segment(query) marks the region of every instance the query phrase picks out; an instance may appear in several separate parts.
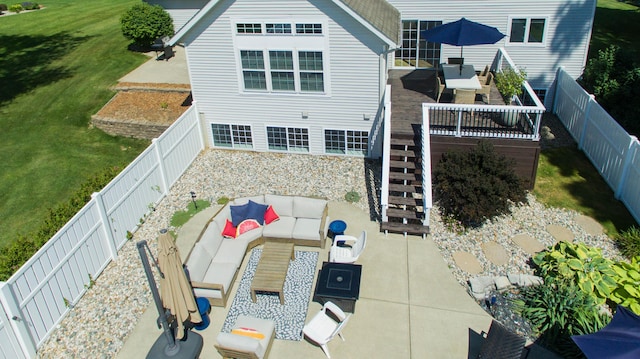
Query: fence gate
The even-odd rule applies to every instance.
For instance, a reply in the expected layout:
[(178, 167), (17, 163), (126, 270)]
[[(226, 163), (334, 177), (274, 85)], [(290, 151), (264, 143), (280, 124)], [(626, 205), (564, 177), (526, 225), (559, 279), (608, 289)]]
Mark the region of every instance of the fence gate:
[[(23, 359), (28, 357), (23, 352), (19, 342), (15, 334), (11, 325), (9, 316), (2, 305), (0, 305), (0, 359)], [(4, 285), (4, 283), (0, 282), (0, 286)]]

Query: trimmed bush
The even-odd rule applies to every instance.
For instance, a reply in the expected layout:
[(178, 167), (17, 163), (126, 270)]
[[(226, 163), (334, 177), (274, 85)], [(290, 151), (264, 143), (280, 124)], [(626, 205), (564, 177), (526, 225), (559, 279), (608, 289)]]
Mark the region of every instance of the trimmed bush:
[(637, 256), (640, 256), (640, 228), (633, 226), (627, 230), (622, 232), (616, 236), (616, 243), (619, 248), (624, 256), (630, 259)]
[(19, 13), (24, 10), (22, 6), (19, 4), (14, 4), (9, 7), (9, 11), (17, 13)]
[(8, 10), (8, 6), (5, 4), (0, 4), (0, 12), (6, 11)]
[(524, 182), (515, 172), (515, 162), (495, 152), (492, 143), (487, 140), (481, 140), (472, 151), (455, 151), (444, 154), (441, 160), (435, 167), (433, 172), (434, 186), (434, 193), (444, 215), (458, 221), (466, 227), (474, 227), (482, 225), (485, 221), (499, 215), (510, 213), (510, 202), (526, 202), (526, 193)]
[(22, 6), (24, 10), (35, 10), (39, 9), (39, 5), (37, 3), (31, 2), (22, 2), (21, 5)]
[(0, 248), (0, 280), (5, 281), (29, 259), (83, 207), (89, 202), (93, 193), (98, 191), (105, 187), (122, 169), (118, 167), (111, 167), (96, 175), (81, 185), (77, 192), (66, 202), (60, 204), (54, 208), (49, 210), (47, 217), (37, 230), (26, 235), (19, 234), (18, 238), (5, 247)]
[(143, 47), (150, 47), (156, 39), (165, 36), (171, 36), (174, 32), (173, 22), (170, 15), (160, 5), (151, 5), (145, 2), (132, 6), (121, 18), (121, 27), (124, 37), (132, 41), (136, 44)]

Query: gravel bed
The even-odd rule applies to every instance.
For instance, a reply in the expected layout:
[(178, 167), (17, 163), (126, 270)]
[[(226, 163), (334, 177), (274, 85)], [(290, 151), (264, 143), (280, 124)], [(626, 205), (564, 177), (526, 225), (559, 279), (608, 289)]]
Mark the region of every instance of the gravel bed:
[[(160, 202), (131, 240), (120, 249), (117, 260), (111, 262), (82, 299), (78, 301), (39, 350), (38, 357), (51, 358), (110, 358), (116, 355), (139, 318), (149, 305), (152, 299), (135, 245), (138, 240), (146, 240), (155, 254), (155, 239), (160, 228), (169, 228), (170, 217), (177, 211), (183, 210), (191, 200), (190, 191), (195, 191), (198, 199), (214, 201), (223, 196), (231, 198), (266, 193), (325, 197), (332, 201), (344, 201), (345, 193), (354, 190), (363, 197), (356, 205), (376, 220), (379, 216), (377, 198), (379, 192), (380, 165), (378, 161), (328, 156), (315, 156), (216, 150), (209, 149), (203, 152), (174, 186), (169, 195)], [(457, 280), (466, 288), (469, 275), (455, 266), (451, 254), (456, 251), (466, 251), (474, 254), (483, 265), (483, 275), (503, 275), (507, 273), (531, 273), (527, 261), (529, 256), (511, 242), (510, 238), (517, 233), (528, 233), (546, 245), (552, 244), (552, 238), (544, 229), (546, 225), (555, 224), (566, 226), (574, 233), (576, 240), (601, 247), (608, 257), (617, 257), (618, 253), (612, 241), (605, 236), (589, 236), (574, 222), (577, 212), (545, 207), (529, 195), (529, 204), (515, 207), (513, 215), (502, 217), (480, 228), (461, 234), (450, 231), (442, 221), (436, 208), (432, 213), (430, 237), (438, 246)], [(497, 267), (485, 259), (479, 245), (486, 241), (498, 241), (512, 254), (508, 265)], [(341, 174), (337, 181), (335, 173)]]

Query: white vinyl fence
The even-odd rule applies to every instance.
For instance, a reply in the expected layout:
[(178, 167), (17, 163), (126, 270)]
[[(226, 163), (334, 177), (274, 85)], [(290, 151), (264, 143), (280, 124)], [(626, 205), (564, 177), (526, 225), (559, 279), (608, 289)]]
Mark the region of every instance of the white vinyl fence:
[(171, 187), (205, 147), (198, 117), (196, 102), (168, 129), (101, 191), (94, 194), (92, 200), (83, 208), (5, 283), (0, 283), (0, 358), (11, 358), (34, 357), (37, 349), (69, 310), (69, 305), (73, 305), (83, 296), (90, 281), (98, 277), (110, 261), (117, 257), (117, 251), (127, 242), (127, 231), (134, 231), (140, 221), (169, 191)]
[(583, 151), (615, 193), (615, 197), (623, 202), (636, 220), (640, 223), (640, 144), (637, 138), (628, 134), (597, 102), (592, 95), (588, 94), (573, 78), (561, 68), (557, 71), (554, 107), (554, 112), (574, 138), (578, 144), (579, 149)]

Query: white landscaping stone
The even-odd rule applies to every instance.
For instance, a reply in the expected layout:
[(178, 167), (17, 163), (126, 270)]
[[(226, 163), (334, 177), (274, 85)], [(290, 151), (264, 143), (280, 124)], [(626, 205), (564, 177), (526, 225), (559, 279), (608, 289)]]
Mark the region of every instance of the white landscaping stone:
[(494, 280), (496, 288), (500, 291), (503, 291), (511, 287), (511, 283), (507, 276), (500, 276), (495, 278)]

